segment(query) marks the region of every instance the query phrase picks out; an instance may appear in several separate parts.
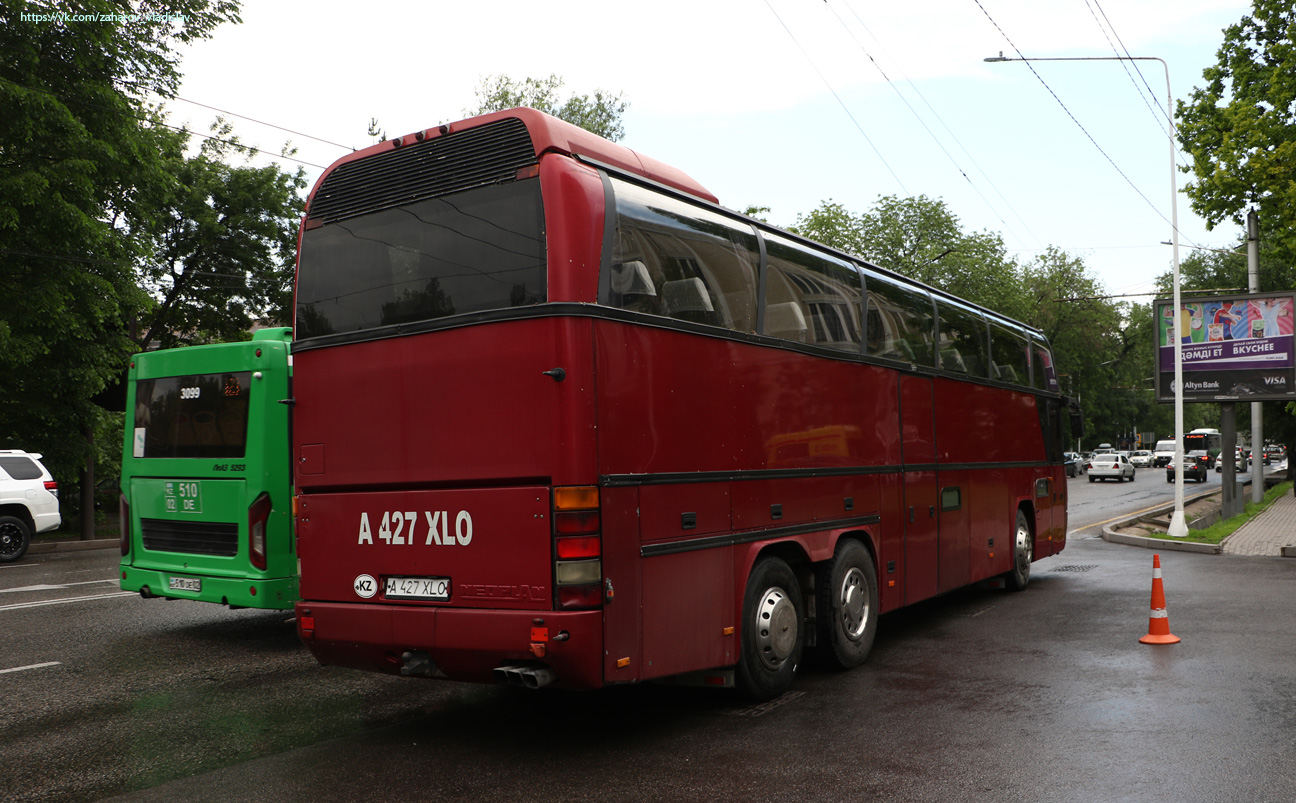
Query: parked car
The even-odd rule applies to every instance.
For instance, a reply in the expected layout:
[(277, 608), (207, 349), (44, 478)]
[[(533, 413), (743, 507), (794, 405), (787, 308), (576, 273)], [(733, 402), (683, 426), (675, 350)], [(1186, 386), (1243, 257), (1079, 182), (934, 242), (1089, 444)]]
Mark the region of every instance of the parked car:
[(1136, 450), (1130, 456), (1130, 462), (1137, 468), (1151, 467), (1153, 459), (1153, 453), (1148, 450)]
[(1115, 453), (1106, 453), (1104, 454), (1096, 454), (1086, 467), (1090, 482), (1100, 479), (1113, 478), (1123, 482), (1127, 477), (1132, 482), (1135, 478), (1135, 468), (1126, 456)]
[(1066, 476), (1070, 478), (1078, 475), (1084, 473), (1084, 460), (1080, 454), (1073, 452), (1065, 452), (1064, 456)]
[[(1210, 456), (1207, 452), (1198, 450), (1189, 452), (1185, 455), (1183, 463), (1185, 480), (1192, 478), (1198, 482), (1203, 482), (1207, 479), (1210, 462)], [(1173, 462), (1167, 466), (1167, 482), (1175, 482), (1175, 467)]]
[(16, 561), (26, 552), (33, 534), (57, 529), (61, 524), (57, 484), (40, 461), (41, 455), (18, 450), (0, 450), (0, 563)]

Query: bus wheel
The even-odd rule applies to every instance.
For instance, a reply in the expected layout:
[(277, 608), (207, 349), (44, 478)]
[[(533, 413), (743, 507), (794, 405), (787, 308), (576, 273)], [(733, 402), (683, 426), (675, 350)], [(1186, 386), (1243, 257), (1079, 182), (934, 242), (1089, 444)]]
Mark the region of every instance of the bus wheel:
[(842, 539), (832, 560), (821, 565), (816, 585), (818, 590), (817, 610), (825, 613), (819, 617), (821, 643), (831, 648), (831, 657), (840, 668), (848, 669), (862, 664), (868, 656), (876, 633), (879, 599), (876, 571), (868, 550), (858, 541)]
[(1018, 509), (1013, 544), (1013, 568), (1005, 576), (1007, 586), (1010, 590), (1019, 591), (1025, 588), (1029, 582), (1033, 555), (1033, 539), (1025, 513)]
[(30, 531), (25, 522), (15, 516), (0, 516), (0, 563), (16, 561), (24, 555), (28, 548), (31, 536)]
[(744, 596), (741, 651), (736, 674), (737, 685), (747, 697), (757, 700), (773, 699), (788, 689), (800, 661), (804, 643), (804, 605), (799, 584), (791, 568), (782, 560), (770, 557), (759, 560), (749, 576)]

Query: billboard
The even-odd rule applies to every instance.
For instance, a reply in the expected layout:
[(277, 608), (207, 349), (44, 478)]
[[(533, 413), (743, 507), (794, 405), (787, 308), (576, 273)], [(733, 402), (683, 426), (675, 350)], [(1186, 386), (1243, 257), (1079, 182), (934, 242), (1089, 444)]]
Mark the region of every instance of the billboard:
[(1296, 400), (1296, 292), (1184, 299), (1180, 301), (1184, 312), (1176, 333), (1172, 300), (1160, 299), (1155, 302), (1157, 347), (1156, 394), (1159, 402), (1174, 401), (1174, 337), (1181, 338), (1185, 402)]

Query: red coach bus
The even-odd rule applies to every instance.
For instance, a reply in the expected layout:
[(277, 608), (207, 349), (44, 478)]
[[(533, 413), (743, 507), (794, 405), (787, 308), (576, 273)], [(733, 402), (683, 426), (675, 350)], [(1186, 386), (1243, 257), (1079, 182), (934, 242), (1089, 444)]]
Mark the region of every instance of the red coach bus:
[(536, 111), (517, 108), (423, 131), (348, 155), (327, 169), (312, 192), (302, 230), (296, 296), (293, 437), (301, 575), (297, 622), (302, 640), (322, 663), (406, 675), (581, 689), (666, 678), (739, 687), (754, 698), (771, 698), (789, 687), (805, 647), (818, 647), (844, 668), (865, 660), (881, 613), (998, 575), (1013, 589), (1026, 586), (1034, 560), (1059, 552), (1066, 542), (1063, 406), (1046, 339), (1027, 326), (721, 207), (710, 193), (679, 171)]

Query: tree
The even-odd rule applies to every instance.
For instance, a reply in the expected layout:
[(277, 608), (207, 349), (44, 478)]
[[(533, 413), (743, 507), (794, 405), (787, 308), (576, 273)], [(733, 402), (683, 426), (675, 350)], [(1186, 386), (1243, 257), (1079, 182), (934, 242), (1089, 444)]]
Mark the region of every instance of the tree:
[[(131, 350), (128, 324), (149, 302), (136, 284), (136, 261), (148, 254), (149, 242), (137, 230), (174, 181), (160, 156), (168, 140), (146, 98), (173, 92), (178, 81), (176, 46), (207, 37), (220, 22), (237, 20), (237, 4), (228, 0), (178, 0), (166, 3), (81, 0), (75, 9), (79, 20), (68, 20), (66, 4), (51, 2), (5, 3), (0, 10), (0, 188), (0, 338), (0, 443), (42, 452), (62, 487), (72, 491), (91, 447), (85, 437), (100, 418), (92, 399), (120, 373)], [(75, 511), (77, 494), (64, 492), (63, 505)]]
[(1289, 0), (1254, 0), (1253, 12), (1225, 30), (1216, 65), (1203, 71), (1207, 86), (1191, 91), (1188, 102), (1178, 102), (1178, 140), (1193, 159), (1192, 171), (1197, 179), (1184, 186), (1193, 206), (1211, 227), (1228, 218), (1241, 226), (1248, 209), (1259, 208), (1262, 217), (1275, 223), (1270, 232), (1281, 239), (1289, 252), (1296, 252), (1296, 11)]
[(252, 155), (233, 135), (230, 125), (219, 118), (212, 128), (214, 136), (204, 139), (196, 156), (184, 156), (190, 135), (183, 131), (173, 136), (165, 156), (167, 170), (175, 179), (170, 193), (141, 232), (150, 238), (150, 257), (142, 262), (141, 279), (156, 303), (142, 316), (136, 346), (168, 348), (187, 343), (237, 340), (245, 337), (255, 317), (268, 317), (280, 321), (289, 320), (298, 226), (304, 203), (299, 193), (307, 184), (301, 167), (293, 174), (283, 172), (279, 166), (230, 165), (234, 157)]
[(565, 82), (556, 74), (540, 79), (528, 77), (519, 82), (503, 74), (487, 76), (481, 80), (475, 90), (478, 107), (464, 110), (466, 117), (517, 107), (530, 107), (559, 118), (612, 141), (618, 141), (625, 135), (622, 118), (629, 104), (620, 92), (614, 95), (605, 90), (596, 89), (592, 95), (572, 95), (563, 101), (558, 95)]
[(799, 215), (791, 230), (837, 249), (860, 256), (876, 264), (1008, 315), (1018, 318), (1025, 310), (1014, 281), (1016, 265), (1008, 256), (1000, 235), (989, 232), (965, 233), (958, 219), (942, 201), (922, 196), (906, 198), (882, 195), (870, 211), (855, 216), (837, 202), (827, 201), (807, 215)]

